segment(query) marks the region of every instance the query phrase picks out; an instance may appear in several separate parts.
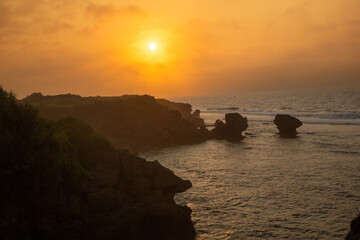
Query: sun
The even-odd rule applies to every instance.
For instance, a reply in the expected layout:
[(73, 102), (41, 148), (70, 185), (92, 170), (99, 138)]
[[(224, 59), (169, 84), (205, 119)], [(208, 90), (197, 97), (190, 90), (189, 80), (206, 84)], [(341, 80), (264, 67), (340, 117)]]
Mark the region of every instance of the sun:
[(155, 51), (157, 47), (158, 46), (154, 43), (151, 43), (149, 44), (149, 48), (151, 51)]

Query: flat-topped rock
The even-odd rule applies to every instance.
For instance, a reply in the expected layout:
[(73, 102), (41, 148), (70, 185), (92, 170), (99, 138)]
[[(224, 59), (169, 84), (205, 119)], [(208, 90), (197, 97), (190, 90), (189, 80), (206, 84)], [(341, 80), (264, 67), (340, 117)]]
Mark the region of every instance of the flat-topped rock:
[(278, 114), (275, 116), (274, 123), (277, 127), (281, 136), (291, 137), (295, 137), (297, 133), (298, 133), (296, 129), (300, 127), (303, 123), (298, 119), (294, 117), (287, 114)]

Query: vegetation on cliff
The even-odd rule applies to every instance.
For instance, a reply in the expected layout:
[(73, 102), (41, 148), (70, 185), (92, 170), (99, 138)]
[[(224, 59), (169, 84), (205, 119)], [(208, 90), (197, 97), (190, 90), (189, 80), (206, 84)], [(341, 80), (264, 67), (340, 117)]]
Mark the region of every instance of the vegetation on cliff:
[(71, 145), (66, 135), (57, 128), (56, 124), (38, 117), (37, 110), (29, 105), (17, 104), (15, 96), (0, 89), (0, 151), (1, 155), (0, 176), (0, 208), (1, 219), (0, 228), (3, 239), (25, 239), (30, 234), (45, 238), (48, 226), (45, 222), (51, 222), (52, 231), (56, 233), (69, 227), (67, 219), (82, 215), (78, 212), (82, 210), (81, 203), (85, 197), (87, 184), (91, 178), (91, 176), (74, 157)]
[(202, 126), (203, 122), (199, 115), (199, 111), (191, 112), (191, 108), (190, 104), (175, 103), (165, 100), (156, 100), (154, 97), (146, 95), (141, 96), (133, 95), (126, 95), (119, 97), (82, 97), (70, 94), (53, 96), (44, 96), (39, 93), (35, 93), (22, 100), (22, 102), (30, 103), (38, 107), (42, 115), (48, 118), (56, 120), (70, 116), (81, 120), (85, 122), (108, 139), (117, 148), (121, 149), (140, 150), (152, 147), (162, 147), (180, 144), (185, 144), (199, 142), (208, 138), (208, 131)]
[(191, 187), (191, 182), (183, 180), (157, 162), (150, 162), (124, 151), (116, 151), (108, 141), (83, 122), (73, 118), (67, 118), (56, 121), (46, 120), (38, 116), (38, 111), (30, 105), (18, 103), (13, 95), (0, 88), (0, 204), (0, 239), (178, 239), (192, 239), (195, 233), (190, 217), (191, 211), (188, 207), (176, 205), (173, 198), (175, 194)]

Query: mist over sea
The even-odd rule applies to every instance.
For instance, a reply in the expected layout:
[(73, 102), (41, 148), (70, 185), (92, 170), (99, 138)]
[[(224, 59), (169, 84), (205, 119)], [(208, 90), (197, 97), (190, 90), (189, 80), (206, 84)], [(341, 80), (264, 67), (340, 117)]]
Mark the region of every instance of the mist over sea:
[[(197, 233), (197, 239), (341, 239), (346, 235), (350, 222), (356, 215), (356, 208), (360, 206), (360, 91), (356, 89), (335, 90), (331, 89), (284, 92), (258, 92), (229, 97), (206, 97), (173, 99), (177, 101), (190, 103), (194, 109), (201, 109), (201, 116), (207, 124), (213, 124), (216, 119), (223, 119), (226, 112), (238, 112), (248, 118), (249, 127), (245, 133), (246, 138), (240, 142), (230, 142), (219, 140), (213, 140), (198, 144), (144, 152), (140, 155), (148, 160), (159, 160), (161, 164), (171, 169), (179, 176), (192, 182), (193, 188), (176, 196), (176, 201), (181, 204), (186, 204), (193, 209), (192, 217)], [(299, 133), (298, 137), (293, 139), (280, 138), (272, 121), (277, 113), (288, 113), (300, 119), (305, 124), (298, 129)]]

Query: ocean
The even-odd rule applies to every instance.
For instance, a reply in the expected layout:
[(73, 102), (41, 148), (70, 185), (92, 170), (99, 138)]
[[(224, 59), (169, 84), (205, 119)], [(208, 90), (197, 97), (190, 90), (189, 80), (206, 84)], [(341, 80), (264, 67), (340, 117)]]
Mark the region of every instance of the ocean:
[[(201, 117), (210, 125), (217, 119), (223, 119), (226, 112), (237, 112), (248, 118), (249, 126), (245, 133), (245, 138), (240, 142), (230, 142), (223, 140), (211, 140), (200, 144), (180, 146), (144, 152), (140, 155), (150, 161), (155, 160), (174, 171), (179, 177), (192, 181), (193, 187), (184, 193), (175, 196), (177, 203), (189, 206), (193, 211), (192, 216), (198, 239), (343, 239), (348, 232), (350, 221), (357, 216), (356, 208), (360, 206), (360, 89), (319, 89), (288, 91), (255, 92), (230, 96), (198, 97), (171, 99), (177, 101), (190, 103), (194, 109), (201, 109)], [(297, 138), (280, 138), (272, 121), (277, 113), (287, 113), (300, 119), (305, 124), (298, 129), (299, 134)]]

